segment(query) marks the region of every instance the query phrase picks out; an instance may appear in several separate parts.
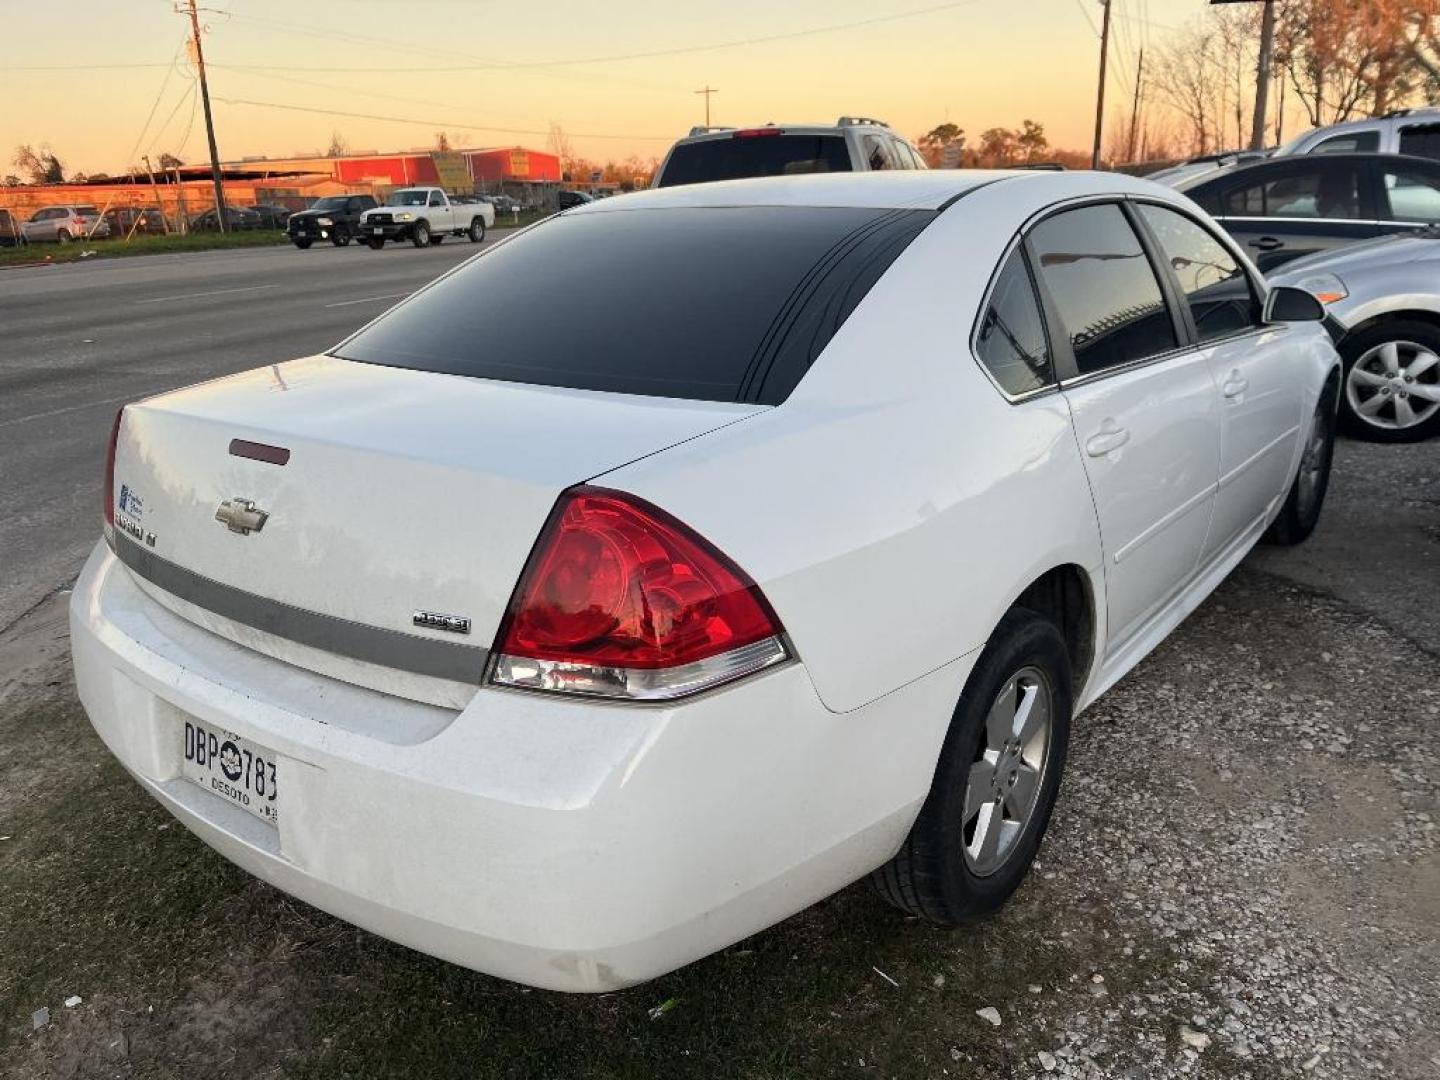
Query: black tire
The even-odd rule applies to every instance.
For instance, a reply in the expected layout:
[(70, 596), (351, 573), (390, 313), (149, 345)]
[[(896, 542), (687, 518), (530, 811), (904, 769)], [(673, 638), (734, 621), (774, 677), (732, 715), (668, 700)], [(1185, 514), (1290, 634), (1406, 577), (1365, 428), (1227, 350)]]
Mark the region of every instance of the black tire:
[[(1353, 383), (1355, 366), (1376, 348), (1391, 342), (1420, 347), (1440, 356), (1440, 329), (1430, 323), (1414, 319), (1394, 318), (1379, 321), (1342, 341), (1340, 350), (1344, 364), (1340, 394), (1340, 426), (1346, 433), (1365, 440), (1386, 443), (1404, 443), (1420, 441), (1440, 433), (1440, 408), (1424, 419), (1407, 427), (1394, 427), (1396, 403), (1382, 405), (1376, 423), (1368, 420), (1356, 411), (1356, 398), (1362, 393), (1369, 394), (1369, 388), (1362, 390)], [(1440, 364), (1422, 373), (1416, 381), (1423, 383), (1427, 393), (1440, 392), (1431, 388), (1440, 388)], [(1415, 403), (1425, 407), (1429, 400), (1416, 398)], [(1402, 382), (1394, 390), (1409, 390)], [(1392, 393), (1391, 387), (1384, 387), (1387, 396)]]
[(1264, 534), (1265, 542), (1281, 546), (1294, 546), (1307, 539), (1318, 524), (1330, 481), (1335, 436), (1338, 382), (1332, 380), (1323, 390), (1306, 432), (1306, 446), (1295, 478), (1278, 515)]
[(371, 250), (378, 251), (383, 248), (385, 241), (383, 237), (373, 236), (366, 239), (367, 244)]
[(294, 246), (301, 250), (308, 250), (312, 245), (313, 241), (308, 238), (297, 238), (293, 240)]
[[(970, 675), (952, 718), (928, 797), (899, 853), (871, 875), (872, 884), (882, 897), (899, 909), (946, 927), (979, 919), (997, 910), (1019, 886), (1035, 856), (1054, 807), (1067, 754), (1073, 696), (1072, 675), (1065, 642), (1054, 623), (1027, 609), (1014, 608), (1003, 617)], [(964, 854), (967, 824), (964, 813), (968, 779), (986, 745), (986, 717), (1016, 676), (1025, 669), (1038, 670), (1046, 679), (1051, 710), (1050, 731), (1032, 810), (998, 866), (984, 875), (975, 873)]]
[(57, 242), (62, 245), (67, 244), (71, 241), (72, 237), (68, 230), (60, 229), (57, 233)]
[(427, 222), (423, 221), (417, 221), (412, 230), (411, 240), (414, 247), (419, 248), (423, 248), (431, 243), (431, 233)]
[(345, 226), (340, 226), (335, 228), (330, 237), (332, 245), (339, 247), (343, 247), (348, 246), (351, 242), (352, 237), (350, 231)]
[(429, 241), (430, 246), (439, 246), (445, 239), (445, 234), (432, 234)]
[(466, 234), (472, 243), (480, 243), (484, 241), (486, 232), (486, 228), (483, 219), (477, 217), (473, 219)]

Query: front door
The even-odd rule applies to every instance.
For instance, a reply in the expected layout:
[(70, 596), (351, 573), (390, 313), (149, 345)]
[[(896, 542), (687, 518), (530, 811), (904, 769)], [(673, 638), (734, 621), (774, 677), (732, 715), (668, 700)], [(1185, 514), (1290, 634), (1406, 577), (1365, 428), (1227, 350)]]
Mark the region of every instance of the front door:
[(1096, 508), (1104, 552), (1109, 655), (1121, 648), (1194, 577), (1214, 505), (1220, 440), (1220, 406), (1210, 369), (1203, 353), (1184, 348), (1179, 316), (1167, 303), (1154, 269), (1125, 213), (1117, 203), (1099, 203), (1062, 211), (1038, 224), (1027, 239), (1058, 331), (1053, 336), (1069, 370), (1062, 384)]
[(1275, 499), (1285, 490), (1293, 460), (1302, 407), (1303, 353), (1287, 344), (1288, 328), (1263, 324), (1260, 292), (1233, 252), (1199, 221), (1171, 207), (1142, 203), (1137, 212), (1153, 236), (1163, 262), (1169, 265), (1192, 336), (1209, 366), (1222, 417), (1217, 496), (1211, 526), (1200, 558), (1203, 567), (1258, 525)]

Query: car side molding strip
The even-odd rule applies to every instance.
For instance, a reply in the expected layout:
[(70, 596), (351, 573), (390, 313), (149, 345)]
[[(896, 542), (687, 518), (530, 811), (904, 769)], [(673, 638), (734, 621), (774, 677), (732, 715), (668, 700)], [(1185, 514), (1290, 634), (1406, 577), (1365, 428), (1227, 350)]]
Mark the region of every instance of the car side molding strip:
[(293, 642), (371, 664), (479, 686), (482, 682), (490, 651), (485, 647), (437, 640), (315, 612), (258, 595), (221, 583), (174, 563), (135, 542), (124, 533), (117, 533), (113, 546), (116, 556), (130, 571), (173, 596), (225, 618)]

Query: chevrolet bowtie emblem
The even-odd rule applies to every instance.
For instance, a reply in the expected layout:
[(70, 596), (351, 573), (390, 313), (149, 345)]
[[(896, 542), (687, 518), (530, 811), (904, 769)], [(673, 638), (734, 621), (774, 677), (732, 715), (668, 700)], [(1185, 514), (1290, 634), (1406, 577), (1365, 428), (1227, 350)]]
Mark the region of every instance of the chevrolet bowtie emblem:
[(269, 515), (256, 507), (253, 501), (240, 498), (232, 498), (221, 503), (215, 514), (215, 519), (226, 526), (230, 531), (243, 535), (261, 531)]

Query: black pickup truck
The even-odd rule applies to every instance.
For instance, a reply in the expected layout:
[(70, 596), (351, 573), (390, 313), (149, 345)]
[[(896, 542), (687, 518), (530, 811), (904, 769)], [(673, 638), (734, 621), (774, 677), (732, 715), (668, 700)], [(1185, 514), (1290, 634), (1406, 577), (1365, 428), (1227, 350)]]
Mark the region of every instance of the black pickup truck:
[(328, 240), (336, 246), (347, 246), (356, 234), (361, 213), (377, 206), (377, 201), (371, 195), (335, 195), (321, 198), (308, 209), (292, 214), (287, 221), (286, 233), (297, 248), (306, 249), (318, 240)]

